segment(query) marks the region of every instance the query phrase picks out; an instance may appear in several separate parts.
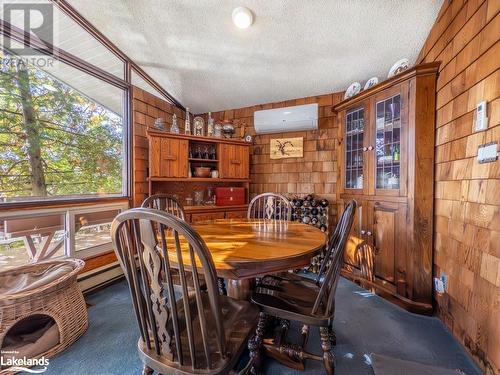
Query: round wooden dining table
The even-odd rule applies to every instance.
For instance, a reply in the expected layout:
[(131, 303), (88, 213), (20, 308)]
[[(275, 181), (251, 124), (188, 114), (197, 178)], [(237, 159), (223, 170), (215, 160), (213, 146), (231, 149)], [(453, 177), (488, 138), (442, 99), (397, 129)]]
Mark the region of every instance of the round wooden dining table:
[(205, 242), (212, 256), (217, 272), (218, 277), (226, 279), (227, 291), (229, 296), (239, 299), (248, 299), (252, 285), (255, 278), (267, 274), (299, 268), (309, 264), (311, 258), (322, 249), (326, 241), (326, 235), (317, 228), (304, 224), (296, 222), (254, 219), (220, 219), (211, 221), (197, 223), (192, 226), (198, 232)]

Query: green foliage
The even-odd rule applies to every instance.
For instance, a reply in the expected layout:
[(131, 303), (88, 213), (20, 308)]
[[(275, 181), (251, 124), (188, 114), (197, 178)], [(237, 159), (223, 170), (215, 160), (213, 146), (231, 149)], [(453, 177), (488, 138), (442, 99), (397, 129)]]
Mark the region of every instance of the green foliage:
[[(46, 186), (48, 196), (62, 196), (88, 194), (103, 194), (122, 193), (123, 135), (122, 118), (43, 71), (32, 66), (27, 67), (29, 88), (32, 98), (31, 105), (35, 115)], [(13, 65), (3, 65), (0, 70), (0, 197), (6, 199), (33, 195), (32, 176), (28, 155), (28, 136), (22, 110), (26, 107), (21, 96), (18, 69)]]

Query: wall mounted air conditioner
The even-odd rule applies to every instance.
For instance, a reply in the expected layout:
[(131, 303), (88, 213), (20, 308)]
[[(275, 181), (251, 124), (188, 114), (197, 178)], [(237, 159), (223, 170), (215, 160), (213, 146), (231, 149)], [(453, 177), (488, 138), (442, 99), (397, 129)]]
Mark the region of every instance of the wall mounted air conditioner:
[(301, 105), (289, 107), (258, 111), (254, 112), (254, 127), (257, 134), (275, 133), (299, 131), (310, 130), (316, 130), (318, 127), (318, 103), (313, 104)]

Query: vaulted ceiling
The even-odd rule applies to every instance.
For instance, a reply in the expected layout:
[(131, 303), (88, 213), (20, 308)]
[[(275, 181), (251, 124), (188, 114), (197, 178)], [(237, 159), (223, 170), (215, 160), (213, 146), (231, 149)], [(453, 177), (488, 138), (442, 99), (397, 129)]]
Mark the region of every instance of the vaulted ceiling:
[[(364, 82), (372, 76), (385, 78), (391, 65), (403, 56), (414, 62), (436, 17), (442, 0), (350, 0), (168, 0), (125, 0), (117, 1), (87, 0), (68, 0), (76, 9), (183, 104), (196, 113), (226, 109), (344, 90), (353, 81)], [(231, 21), (232, 10), (238, 6), (246, 6), (254, 13), (254, 24), (246, 30), (237, 29)]]

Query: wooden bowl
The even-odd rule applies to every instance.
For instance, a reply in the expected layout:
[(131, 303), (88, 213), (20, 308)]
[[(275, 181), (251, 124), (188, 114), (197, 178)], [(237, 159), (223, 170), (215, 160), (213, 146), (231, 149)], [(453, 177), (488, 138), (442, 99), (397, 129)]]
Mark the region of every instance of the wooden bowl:
[(211, 169), (208, 167), (195, 167), (194, 170), (194, 176), (196, 177), (205, 178), (210, 177), (210, 175)]

